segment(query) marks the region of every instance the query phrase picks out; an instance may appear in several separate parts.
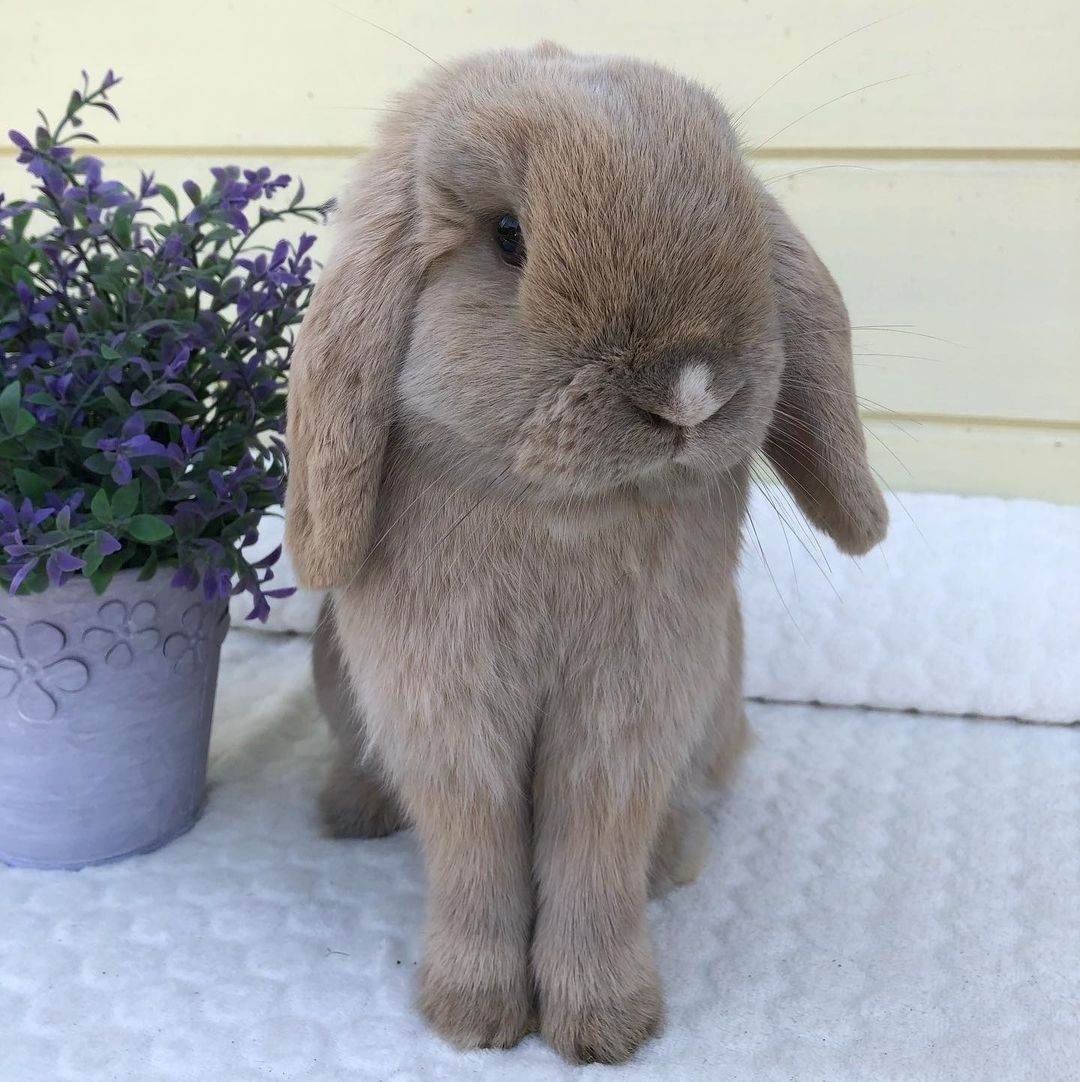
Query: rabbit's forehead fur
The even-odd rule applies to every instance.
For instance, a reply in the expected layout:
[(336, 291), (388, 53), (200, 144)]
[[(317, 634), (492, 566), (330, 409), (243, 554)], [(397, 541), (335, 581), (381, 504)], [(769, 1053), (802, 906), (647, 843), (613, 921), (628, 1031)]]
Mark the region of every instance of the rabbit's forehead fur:
[(703, 336), (731, 349), (758, 330), (767, 313), (769, 240), (758, 191), (746, 169), (725, 113), (711, 93), (674, 73), (640, 61), (533, 52), (497, 54), (465, 62), (461, 75), (444, 80), (445, 94), (419, 136), (420, 178), (440, 211), (447, 197), (488, 218), (510, 210), (519, 216), (527, 239), (529, 263), (519, 288), (529, 328), (565, 349), (611, 349), (624, 357), (627, 344), (646, 349)]
[[(759, 188), (745, 166), (724, 110), (709, 92), (674, 73), (634, 60), (577, 57), (551, 49), (481, 55), (440, 73), (405, 97), (385, 131), (411, 154), (416, 198), (415, 242), (427, 267), (397, 391), (405, 416), (437, 425), (459, 459), (461, 447), (540, 486), (593, 492), (646, 477), (715, 473), (761, 442), (780, 370), (769, 276), (770, 240)], [(495, 245), (494, 224), (506, 212), (519, 218), (528, 252), (522, 269), (505, 266)], [(690, 421), (695, 427), (658, 424)]]

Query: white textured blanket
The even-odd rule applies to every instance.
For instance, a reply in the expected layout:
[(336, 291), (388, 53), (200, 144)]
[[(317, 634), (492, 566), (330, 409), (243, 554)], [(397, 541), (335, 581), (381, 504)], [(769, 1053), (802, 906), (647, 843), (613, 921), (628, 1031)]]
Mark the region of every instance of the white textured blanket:
[(712, 803), (713, 849), (700, 880), (650, 907), (670, 1016), (664, 1035), (623, 1068), (569, 1068), (534, 1036), (511, 1052), (456, 1053), (428, 1031), (410, 1006), (424, 908), (422, 865), (411, 833), (371, 842), (332, 842), (318, 837), (313, 804), (328, 744), (308, 687), (306, 639), (233, 632), (226, 641), (207, 812), (192, 832), (157, 853), (71, 874), (0, 869), (0, 1082), (462, 1082), (466, 1079), (535, 1082), (588, 1078), (675, 1082), (987, 1082), (1070, 1082), (1080, 1061), (1080, 784), (1080, 733), (1069, 729), (804, 706), (750, 704), (757, 740), (732, 787)]

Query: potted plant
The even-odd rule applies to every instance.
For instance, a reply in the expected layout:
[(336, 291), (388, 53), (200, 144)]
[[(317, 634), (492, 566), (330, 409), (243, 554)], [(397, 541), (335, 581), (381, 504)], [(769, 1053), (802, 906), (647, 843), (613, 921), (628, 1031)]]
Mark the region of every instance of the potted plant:
[(147, 174), (133, 187), (104, 177), (100, 161), (79, 151), (89, 110), (114, 111), (107, 94), (118, 81), (110, 71), (96, 89), (84, 78), (55, 127), (44, 117), (32, 140), (11, 131), (19, 160), (34, 178), (36, 198), (0, 205), (0, 861), (30, 866), (77, 866), (154, 848), (191, 826), (201, 804), (220, 643), (226, 630), (228, 596), (245, 591), (254, 601), (250, 618), (265, 619), (270, 598), (286, 593), (268, 587), (277, 551), (260, 560), (247, 557), (264, 511), (281, 503), (286, 463), (281, 435), (292, 334), (309, 298), (312, 236), (261, 246), (273, 223), (320, 220), (323, 209), (305, 204), (303, 187), (268, 170), (214, 169), (206, 190), (187, 180), (181, 197)]

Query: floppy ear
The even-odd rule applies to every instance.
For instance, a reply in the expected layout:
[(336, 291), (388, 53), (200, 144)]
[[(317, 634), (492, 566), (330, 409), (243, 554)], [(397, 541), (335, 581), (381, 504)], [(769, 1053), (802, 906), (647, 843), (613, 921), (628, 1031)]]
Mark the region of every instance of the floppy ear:
[(368, 154), (340, 209), (341, 230), (302, 323), (291, 368), (286, 439), (290, 458), (286, 502), (286, 540), (300, 583), (308, 588), (329, 588), (347, 581), (363, 560), (369, 545), (390, 422), (394, 377), (407, 342), (420, 274), (420, 258), (411, 234), (415, 226), (415, 188), (409, 149), (401, 137)]
[(832, 537), (842, 552), (863, 554), (885, 537), (889, 514), (868, 467), (865, 443), (856, 405), (848, 315), (839, 289), (821, 260), (777, 203), (767, 195), (766, 206), (773, 237), (772, 279), (778, 308), (785, 361), (779, 397), (765, 446), (772, 464), (809, 520)]

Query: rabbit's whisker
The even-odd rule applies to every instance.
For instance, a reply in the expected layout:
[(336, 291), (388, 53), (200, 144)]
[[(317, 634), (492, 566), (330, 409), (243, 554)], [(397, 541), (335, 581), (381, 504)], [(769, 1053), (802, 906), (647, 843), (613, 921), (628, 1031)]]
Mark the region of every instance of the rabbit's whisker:
[[(775, 412), (800, 428), (814, 439), (819, 440), (838, 454), (843, 454), (844, 450), (826, 437), (823, 433), (812, 427), (800, 417), (783, 408), (778, 406)], [(886, 442), (867, 425), (863, 423), (863, 431), (877, 440), (882, 446), (910, 476), (910, 471), (906, 465)], [(792, 435), (792, 441), (798, 446), (816, 456), (821, 461), (825, 461), (811, 444)]]
[[(849, 330), (853, 332), (863, 331), (871, 333), (880, 332), (904, 334), (937, 342), (963, 349), (968, 348), (964, 343), (914, 330), (908, 325), (854, 324), (830, 324), (824, 323), (818, 325), (811, 331), (801, 336), (805, 340), (824, 332)], [(784, 335), (763, 341), (763, 345), (783, 345), (785, 340)]]
[(914, 355), (894, 353), (858, 351), (854, 353), (855, 356), (866, 357), (904, 359), (909, 359), (941, 364), (948, 363), (952, 363), (948, 359), (935, 357), (924, 355)]
[[(843, 401), (849, 398), (848, 391), (823, 387), (817, 383), (786, 374), (782, 378), (785, 385), (793, 387), (804, 387), (812, 390), (816, 393), (831, 395)], [(920, 426), (921, 422), (908, 418), (903, 412), (887, 406), (877, 401), (862, 395), (855, 395), (857, 402), (867, 408), (905, 418), (913, 425)]]
[(801, 629), (780, 589), (760, 539), (751, 513), (747, 508), (746, 521), (749, 526), (759, 553), (764, 564), (777, 596), (796, 630), (805, 641), (805, 636)]
[[(831, 578), (831, 569), (826, 561), (823, 567), (793, 523), (773, 498), (773, 492), (783, 491), (769, 481), (760, 470), (756, 462), (751, 460), (751, 474), (758, 489), (769, 504), (781, 524), (787, 545), (792, 568), (793, 576), (796, 574), (794, 560), (788, 540), (788, 534), (794, 537), (836, 594)], [(815, 543), (820, 551), (820, 545), (814, 536)], [(805, 516), (800, 515), (805, 523)]]
[(898, 13), (894, 12), (849, 31), (813, 52), (776, 79), (761, 92), (733, 118), (732, 123), (735, 127), (754, 106), (758, 104), (767, 94), (810, 61), (833, 48), (849, 38), (865, 31), (883, 22), (896, 17)]
[(913, 330), (906, 326), (898, 325), (861, 325), (851, 324), (851, 331), (859, 331), (897, 333), (926, 339), (946, 344), (963, 349), (968, 349), (966, 345), (949, 339), (920, 332)]
[[(498, 530), (489, 530), (490, 536), (477, 555), (470, 568), (463, 577), (470, 580), (495, 544), (505, 539)], [(509, 516), (524, 503), (530, 486), (526, 481), (521, 490), (512, 500), (507, 508), (505, 521), (509, 522)], [(436, 610), (428, 630), (429, 634), (435, 631), (444, 610), (452, 595), (449, 591), (445, 591), (443, 599)], [(449, 579), (452, 571), (464, 553), (464, 545), (446, 567), (444, 577)], [(524, 543), (521, 550), (524, 551)]]
[[(877, 469), (868, 463), (869, 468), (882, 486), (888, 490), (918, 533), (928, 548), (932, 548), (900, 496)], [(777, 405), (775, 412), (791, 421), (838, 453), (843, 450), (826, 438), (823, 434), (812, 428), (801, 418)], [(820, 462), (826, 461), (818, 450), (794, 436), (790, 436), (792, 444), (809, 454)], [(871, 433), (910, 474), (910, 471), (881, 438), (864, 424), (863, 431)], [(786, 483), (790, 482), (806, 492), (805, 487), (783, 470), (783, 478)]]
[(747, 153), (751, 156), (764, 148), (767, 144), (792, 127), (830, 105), (875, 87), (903, 80), (911, 77), (910, 72), (900, 75), (891, 77), (869, 83), (838, 95), (802, 114), (778, 130)]
[(428, 53), (412, 42), (399, 35), (390, 29), (362, 16), (331, 0), (323, 0), (328, 4), (342, 13), (375, 29), (403, 44), (425, 58), (445, 72), (448, 70), (445, 66)]
[(789, 533), (791, 532), (791, 526), (783, 517), (761, 480), (756, 469), (756, 464), (752, 458), (750, 462), (750, 475), (782, 525), (782, 533), (787, 551), (793, 579), (795, 584), (795, 590), (797, 597), (801, 593), (798, 580), (796, 564), (790, 543)]
[(424, 119), (422, 115), (417, 113), (392, 106), (367, 106), (336, 104), (328, 104), (319, 106), (317, 108), (348, 111), (373, 111), (405, 115), (420, 119)]
[[(816, 430), (807, 425), (802, 419), (778, 406), (775, 412), (787, 418), (824, 443), (826, 447), (840, 454), (843, 450)], [(814, 447), (790, 432), (785, 434), (793, 449), (806, 452), (811, 458), (824, 466), (828, 465), (827, 459)], [(798, 479), (777, 463), (773, 463), (773, 469), (785, 484), (796, 487), (804, 493), (810, 501), (814, 502), (814, 497)], [(840, 504), (838, 494), (830, 487), (823, 477), (818, 477), (817, 482)], [(756, 449), (750, 449), (750, 454), (755, 453)]]
[(807, 535), (815, 547), (827, 571), (831, 574), (831, 567), (825, 550), (821, 544), (817, 530), (811, 524), (787, 488), (782, 484), (775, 483), (778, 479), (775, 474), (769, 475), (769, 465), (763, 451), (757, 450), (752, 456), (750, 460), (755, 480), (766, 488), (766, 497), (778, 496), (791, 511), (796, 522), (801, 522)]
[(866, 171), (878, 173), (883, 171), (875, 167), (843, 164), (838, 163), (808, 167), (764, 178), (762, 183), (767, 186), (774, 183), (806, 174), (827, 170)]
[(417, 574), (424, 570), (437, 550), (446, 544), (449, 539), (483, 504), (492, 490), (513, 468), (513, 463), (509, 463), (496, 477), (491, 480), (479, 494), (469, 508), (455, 520), (448, 530), (443, 533), (429, 549), (416, 569)]

